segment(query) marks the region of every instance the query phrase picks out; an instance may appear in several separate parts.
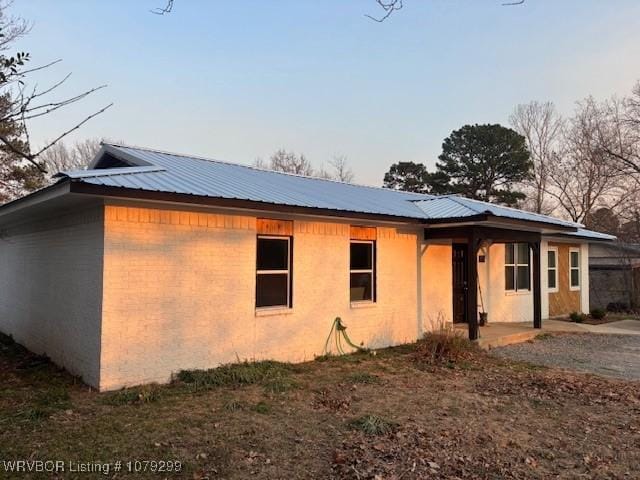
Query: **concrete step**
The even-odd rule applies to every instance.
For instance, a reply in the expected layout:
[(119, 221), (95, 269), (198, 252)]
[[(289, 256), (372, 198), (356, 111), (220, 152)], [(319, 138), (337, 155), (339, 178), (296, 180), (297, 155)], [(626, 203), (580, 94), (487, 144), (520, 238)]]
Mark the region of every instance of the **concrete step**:
[(480, 348), (487, 350), (494, 348), (528, 341), (533, 339), (542, 332), (539, 330), (532, 330), (530, 331), (512, 333), (499, 336), (488, 335), (477, 340), (477, 343)]

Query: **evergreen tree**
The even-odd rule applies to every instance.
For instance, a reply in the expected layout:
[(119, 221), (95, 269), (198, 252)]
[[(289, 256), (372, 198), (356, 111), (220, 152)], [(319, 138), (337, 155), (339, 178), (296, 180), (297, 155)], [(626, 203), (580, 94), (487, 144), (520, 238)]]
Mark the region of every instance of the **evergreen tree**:
[(435, 172), (427, 176), (427, 191), (440, 194), (459, 194), (469, 198), (512, 205), (526, 197), (522, 192), (514, 190), (515, 186), (530, 177), (532, 165), (524, 137), (513, 130), (499, 125), (476, 125), (464, 125), (460, 130), (453, 131), (443, 142), (443, 150), (437, 163)]

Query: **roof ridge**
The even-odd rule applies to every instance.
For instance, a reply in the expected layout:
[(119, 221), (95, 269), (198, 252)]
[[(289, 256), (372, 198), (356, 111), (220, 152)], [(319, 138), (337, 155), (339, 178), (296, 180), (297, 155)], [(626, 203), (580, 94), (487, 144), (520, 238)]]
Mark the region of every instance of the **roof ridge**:
[[(432, 201), (450, 198), (453, 195), (449, 194), (441, 194), (443, 195), (435, 194), (418, 194), (421, 195), (428, 195), (428, 197), (423, 199), (410, 200), (413, 202)], [(416, 193), (414, 192), (406, 192), (409, 193)]]
[(186, 158), (196, 160), (242, 167), (252, 170), (315, 180), (329, 182), (363, 188), (388, 191), (418, 196), (424, 196), (423, 200), (431, 199), (435, 196), (428, 194), (423, 194), (415, 192), (404, 191), (383, 187), (351, 183), (343, 181), (287, 172), (277, 171), (245, 164), (214, 159), (196, 155), (191, 155), (144, 147), (107, 142), (102, 142), (103, 144), (112, 146), (118, 148), (125, 148), (145, 151)]
[(166, 168), (158, 165), (147, 165), (143, 166), (119, 167), (99, 169), (85, 169), (61, 171), (52, 176), (59, 177), (65, 176), (71, 178), (89, 178), (110, 176), (143, 174), (157, 172), (167, 172)]
[(451, 195), (447, 197), (449, 198), (456, 203), (461, 206), (469, 209), (479, 214), (488, 212), (487, 211), (487, 210), (480, 211), (480, 210), (464, 204), (464, 202), (459, 201), (460, 199), (471, 200), (465, 197), (461, 197), (456, 195)]

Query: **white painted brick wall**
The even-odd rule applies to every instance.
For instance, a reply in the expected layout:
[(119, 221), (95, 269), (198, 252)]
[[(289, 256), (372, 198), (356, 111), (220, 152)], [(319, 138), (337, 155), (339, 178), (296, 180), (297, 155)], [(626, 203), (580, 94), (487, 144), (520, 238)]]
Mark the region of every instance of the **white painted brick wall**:
[[(378, 224), (377, 257), (377, 303), (356, 308), (349, 303), (349, 221), (290, 218), (294, 219), (293, 310), (266, 315), (255, 311), (256, 216), (110, 205), (66, 214), (5, 229), (0, 239), (0, 329), (36, 353), (44, 353), (91, 385), (106, 389), (155, 381), (165, 382), (179, 369), (208, 368), (242, 359), (310, 360), (321, 354), (334, 317), (341, 316), (353, 341), (375, 348), (415, 341), (423, 332), (452, 317), (451, 244), (422, 244), (422, 230), (418, 227), (397, 228)], [(504, 245), (494, 244), (487, 252), (487, 262), (478, 268), (490, 321), (532, 321), (532, 294), (511, 295), (504, 290)], [(583, 245), (583, 284), (588, 287), (587, 246)]]
[(428, 243), (423, 246), (422, 263), (422, 288), (423, 296), (422, 301), (424, 322), (424, 331), (440, 328), (444, 324), (451, 324), (453, 320), (453, 303), (452, 286), (453, 282), (452, 261), (452, 248), (451, 244)]
[(378, 298), (375, 305), (352, 309), (349, 299), (349, 222), (294, 220), (293, 310), (285, 314), (255, 315), (256, 217), (150, 209), (107, 205), (105, 213), (105, 254), (101, 386), (105, 389), (153, 381), (166, 382), (175, 371), (191, 368), (208, 368), (240, 359), (276, 359), (286, 361), (310, 360), (321, 354), (333, 319), (342, 316), (352, 340), (370, 347), (382, 347), (416, 340), (421, 329), (417, 308), (417, 246), (422, 233), (418, 227), (403, 231), (387, 227), (378, 228), (377, 255)]
[(0, 239), (0, 331), (11, 335), (19, 342), (34, 352), (47, 355), (56, 363), (81, 376), (86, 383), (95, 386), (99, 384), (100, 313), (101, 303), (103, 224), (103, 211), (101, 206), (87, 210), (66, 214), (5, 229)]

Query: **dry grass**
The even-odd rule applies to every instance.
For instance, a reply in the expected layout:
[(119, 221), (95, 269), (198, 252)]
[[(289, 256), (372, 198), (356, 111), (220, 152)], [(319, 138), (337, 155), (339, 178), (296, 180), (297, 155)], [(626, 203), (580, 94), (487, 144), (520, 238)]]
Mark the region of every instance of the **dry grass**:
[(353, 428), (361, 431), (368, 435), (384, 435), (392, 432), (397, 428), (397, 424), (389, 421), (377, 415), (365, 415), (351, 421), (349, 425)]
[(478, 349), (477, 345), (468, 339), (465, 332), (455, 329), (450, 326), (443, 326), (432, 332), (427, 332), (421, 340), (417, 343), (416, 350), (416, 359), (420, 362), (430, 365), (439, 364), (452, 364), (466, 360), (478, 354)]
[[(450, 357), (425, 370), (416, 352), (424, 351), (424, 343), (379, 351), (377, 356), (359, 355), (294, 366), (275, 363), (244, 364), (203, 372), (184, 373), (172, 385), (143, 387), (108, 393), (95, 393), (72, 377), (0, 337), (0, 459), (121, 460), (178, 460), (184, 463), (184, 472), (167, 478), (210, 478), (243, 479), (363, 478), (506, 479), (634, 478), (640, 459), (640, 431), (636, 420), (640, 415), (640, 391), (637, 383), (608, 380), (549, 369), (536, 369), (465, 350), (464, 360), (449, 364)], [(135, 478), (154, 478), (158, 475), (148, 472)], [(20, 478), (49, 478), (27, 473)], [(100, 473), (81, 478), (105, 478)], [(480, 368), (464, 368), (467, 361)]]

